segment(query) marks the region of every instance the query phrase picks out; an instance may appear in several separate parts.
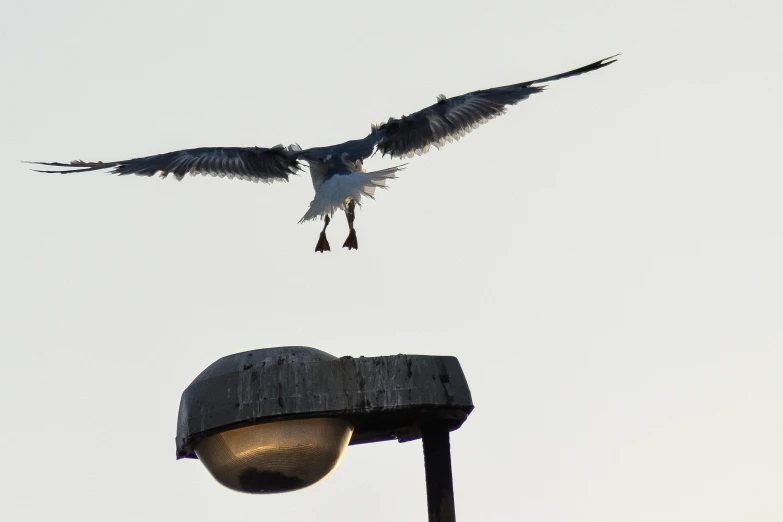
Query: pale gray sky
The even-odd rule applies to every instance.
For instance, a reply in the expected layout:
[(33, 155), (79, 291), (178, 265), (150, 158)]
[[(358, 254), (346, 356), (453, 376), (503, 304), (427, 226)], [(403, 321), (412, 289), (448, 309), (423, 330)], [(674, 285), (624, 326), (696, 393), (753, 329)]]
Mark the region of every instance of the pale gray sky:
[[(0, 168), (0, 410), (3, 414), (0, 518), (4, 521), (150, 521), (193, 520), (382, 521), (427, 519), (420, 443), (352, 446), (335, 474), (309, 490), (278, 496), (244, 496), (220, 487), (197, 461), (174, 461), (174, 435), (180, 393), (202, 369), (222, 355), (267, 346), (301, 344), (340, 355), (447, 354), (458, 356), (472, 389), (477, 410), (452, 438), (457, 516), (467, 521), (777, 521), (783, 519), (783, 422), (780, 411), (783, 394), (783, 178), (780, 163), (783, 73), (779, 2), (678, 1), (372, 2), (3, 1), (0, 13)], [(312, 253), (320, 224), (297, 225), (313, 194), (309, 175), (271, 186), (208, 178), (165, 181), (91, 173), (62, 176), (32, 173), (19, 160), (116, 160), (205, 145), (325, 145), (365, 135), (370, 124), (429, 106), (440, 92), (449, 95), (563, 72), (618, 52), (625, 53), (612, 67), (555, 84), (454, 145), (413, 160), (406, 171), (358, 214), (359, 252)], [(329, 236), (336, 248), (348, 229), (340, 215)]]

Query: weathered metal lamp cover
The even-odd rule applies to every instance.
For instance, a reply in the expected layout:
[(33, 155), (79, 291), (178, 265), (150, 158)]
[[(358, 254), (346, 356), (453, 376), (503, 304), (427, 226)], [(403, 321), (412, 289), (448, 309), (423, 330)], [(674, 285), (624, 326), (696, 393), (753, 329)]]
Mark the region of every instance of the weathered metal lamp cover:
[(339, 358), (309, 347), (283, 347), (254, 350), (223, 357), (204, 370), (182, 394), (176, 440), (177, 458), (199, 458), (218, 481), (230, 488), (250, 493), (269, 493), (295, 490), (316, 483), (335, 467), (347, 445), (396, 439), (402, 442), (420, 438), (422, 427), (437, 425), (453, 430), (462, 425), (473, 407), (467, 382), (456, 358), (444, 356), (402, 355), (379, 357)]

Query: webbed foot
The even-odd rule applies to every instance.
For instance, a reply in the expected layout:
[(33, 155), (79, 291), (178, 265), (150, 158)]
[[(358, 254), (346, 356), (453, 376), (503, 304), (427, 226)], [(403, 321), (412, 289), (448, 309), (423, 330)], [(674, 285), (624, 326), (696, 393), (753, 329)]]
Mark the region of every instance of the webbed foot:
[(355, 230), (351, 229), (347, 238), (343, 245), (343, 248), (348, 248), (349, 250), (354, 249), (358, 249), (358, 242)]
[(330, 246), (326, 236), (325, 232), (322, 231), (319, 238), (319, 239), (314, 251), (322, 253), (325, 251), (330, 251)]

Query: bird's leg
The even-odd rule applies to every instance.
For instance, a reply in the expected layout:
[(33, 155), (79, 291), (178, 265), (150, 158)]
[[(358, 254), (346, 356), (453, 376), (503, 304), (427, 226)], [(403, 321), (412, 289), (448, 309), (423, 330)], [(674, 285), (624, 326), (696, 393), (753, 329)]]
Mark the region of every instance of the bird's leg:
[(326, 237), (325, 231), (330, 222), (330, 218), (327, 214), (324, 218), (324, 226), (319, 238), (318, 242), (315, 248), (315, 251), (318, 252), (330, 251), (330, 246)]
[(354, 249), (358, 249), (358, 242), (355, 229), (353, 225), (355, 217), (355, 212), (356, 200), (351, 199), (349, 203), (346, 205), (345, 212), (349, 227), (350, 231), (348, 237), (344, 243), (343, 248)]

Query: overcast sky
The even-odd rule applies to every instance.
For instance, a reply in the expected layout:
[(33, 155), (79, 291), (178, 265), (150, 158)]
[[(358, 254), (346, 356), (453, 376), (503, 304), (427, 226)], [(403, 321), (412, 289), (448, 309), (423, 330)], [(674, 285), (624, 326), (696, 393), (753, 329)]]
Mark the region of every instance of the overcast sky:
[[(778, 521), (783, 519), (783, 381), (783, 173), (780, 162), (783, 73), (779, 2), (581, 0), (446, 2), (335, 2), (3, 1), (0, 5), (0, 405), (3, 419), (0, 435), (0, 518), (4, 521), (370, 521), (427, 520), (421, 443), (351, 446), (335, 474), (308, 490), (276, 496), (240, 495), (217, 484), (197, 460), (175, 461), (174, 440), (180, 393), (201, 370), (223, 355), (268, 346), (309, 345), (336, 355), (447, 354), (459, 357), (477, 408), (452, 440), (457, 517), (464, 521)], [(527, 80), (575, 68), (620, 51), (621, 61), (600, 71), (558, 82), (457, 143), (411, 161), (406, 171), (357, 213), (358, 251), (340, 249), (348, 227), (341, 215), (330, 228), (333, 252), (314, 254), (320, 224), (297, 224), (313, 195), (309, 174), (273, 186), (201, 177), (177, 181), (89, 173), (63, 176), (34, 173), (19, 161), (117, 160), (200, 146), (326, 145), (365, 136), (371, 124), (431, 105), (436, 97)], [(375, 158), (370, 168), (396, 164)]]

